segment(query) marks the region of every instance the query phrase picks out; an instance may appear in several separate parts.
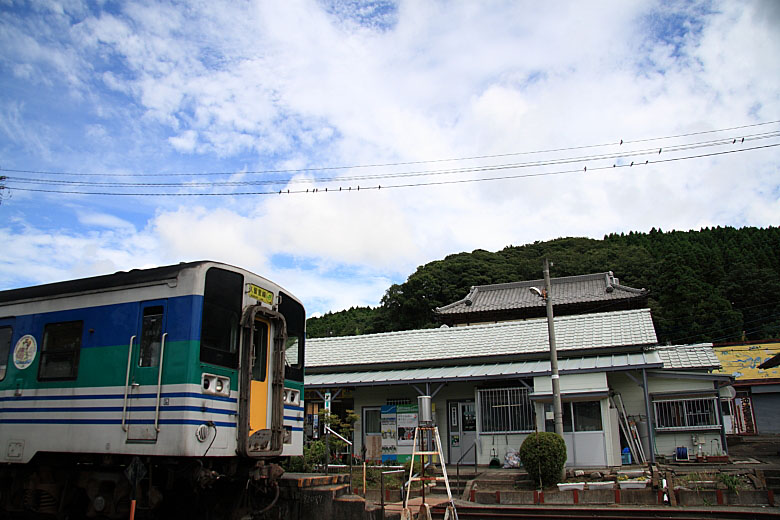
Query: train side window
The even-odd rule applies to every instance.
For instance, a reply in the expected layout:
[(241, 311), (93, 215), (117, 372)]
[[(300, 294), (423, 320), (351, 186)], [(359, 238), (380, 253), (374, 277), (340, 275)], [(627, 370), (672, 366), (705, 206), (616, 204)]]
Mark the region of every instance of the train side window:
[(0, 380), (4, 379), (6, 374), (11, 344), (12, 332), (12, 327), (0, 327)]
[(152, 306), (144, 308), (143, 313), (140, 344), (139, 367), (155, 367), (159, 365), (164, 310), (162, 306)]
[(213, 267), (206, 272), (201, 331), (201, 346), (200, 359), (204, 362), (234, 368), (238, 367), (238, 341), (243, 298), (244, 280), (241, 274)]
[(42, 380), (67, 379), (75, 379), (77, 375), (83, 328), (83, 321), (75, 321), (73, 322), (50, 323), (45, 326), (44, 331), (38, 378)]

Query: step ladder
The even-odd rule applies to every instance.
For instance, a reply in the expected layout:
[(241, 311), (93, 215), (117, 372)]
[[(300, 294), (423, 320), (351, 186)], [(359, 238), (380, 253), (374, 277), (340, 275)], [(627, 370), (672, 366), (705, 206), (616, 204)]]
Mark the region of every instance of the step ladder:
[[(449, 504), (445, 513), (444, 520), (458, 520), (457, 512), (448, 479), (438, 427), (434, 426), (419, 426), (415, 428), (413, 449), (410, 466), (409, 478), (401, 516), (401, 520), (411, 520), (412, 514), (408, 506), (413, 481), (422, 481), (422, 503), (420, 511), (419, 520), (427, 520), (431, 518), (429, 508), (425, 500), (425, 483), (431, 481), (444, 481), (446, 487)], [(434, 456), (438, 456), (442, 469), (443, 476), (425, 476), (425, 456), (431, 457), (430, 462)], [(414, 463), (417, 456), (420, 456), (421, 466), (420, 476), (414, 476)], [(431, 437), (435, 445), (437, 451), (429, 451)]]

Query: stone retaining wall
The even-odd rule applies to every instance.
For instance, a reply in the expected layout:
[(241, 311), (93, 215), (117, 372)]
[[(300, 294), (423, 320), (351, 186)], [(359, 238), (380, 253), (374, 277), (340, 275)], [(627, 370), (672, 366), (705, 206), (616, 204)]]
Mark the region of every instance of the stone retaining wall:
[[(484, 491), (471, 490), (470, 501), (482, 504), (515, 504), (519, 505), (548, 504), (573, 505), (577, 504), (598, 505), (620, 504), (625, 505), (664, 505), (663, 492), (651, 489), (614, 489), (612, 490), (576, 490), (562, 491), (552, 490), (546, 491), (516, 490), (508, 491), (504, 490)], [(774, 506), (774, 495), (772, 491), (754, 490), (734, 492), (719, 490), (703, 490), (697, 491), (680, 489), (675, 491), (678, 505), (700, 506), (705, 505)]]

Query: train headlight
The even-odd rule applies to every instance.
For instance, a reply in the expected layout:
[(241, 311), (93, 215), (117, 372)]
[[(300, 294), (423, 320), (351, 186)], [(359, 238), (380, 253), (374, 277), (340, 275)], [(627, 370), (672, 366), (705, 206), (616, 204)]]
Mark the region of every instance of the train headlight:
[(217, 395), (229, 397), (230, 393), (230, 379), (227, 377), (219, 376), (212, 374), (204, 373), (202, 376), (202, 382), (201, 384), (202, 392), (206, 394)]

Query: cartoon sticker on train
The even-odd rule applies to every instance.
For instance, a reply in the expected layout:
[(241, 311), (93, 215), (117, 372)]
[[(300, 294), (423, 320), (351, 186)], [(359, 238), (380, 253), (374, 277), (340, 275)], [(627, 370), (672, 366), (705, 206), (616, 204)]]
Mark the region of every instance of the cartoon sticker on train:
[[(126, 272), (0, 292), (0, 511), (33, 511), (69, 516), (127, 518), (132, 495), (148, 509), (197, 507), (210, 487), (220, 488), (223, 500), (228, 481), (236, 488), (271, 484), (281, 472), (276, 463), (283, 457), (303, 454), (303, 367), (305, 348), (305, 310), (300, 301), (275, 283), (242, 269), (220, 263), (204, 261)], [(182, 480), (196, 484), (195, 505), (182, 489)]]

